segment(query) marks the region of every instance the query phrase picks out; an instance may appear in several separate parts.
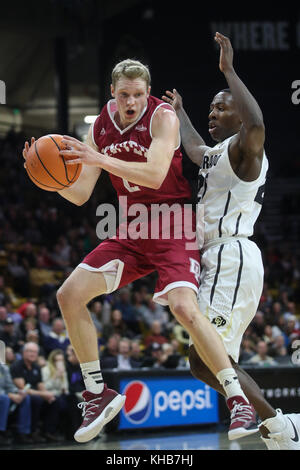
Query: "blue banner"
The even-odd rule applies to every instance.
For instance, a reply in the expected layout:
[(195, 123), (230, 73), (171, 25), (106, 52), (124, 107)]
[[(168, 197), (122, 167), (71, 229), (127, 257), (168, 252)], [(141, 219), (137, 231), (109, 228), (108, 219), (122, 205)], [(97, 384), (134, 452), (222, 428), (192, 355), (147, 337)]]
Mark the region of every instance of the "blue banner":
[(208, 423), (215, 423), (219, 421), (217, 392), (205, 384), (191, 377), (168, 376), (156, 378), (150, 377), (137, 378), (120, 379), (120, 392), (126, 395), (126, 401), (120, 415), (119, 429), (147, 428)]

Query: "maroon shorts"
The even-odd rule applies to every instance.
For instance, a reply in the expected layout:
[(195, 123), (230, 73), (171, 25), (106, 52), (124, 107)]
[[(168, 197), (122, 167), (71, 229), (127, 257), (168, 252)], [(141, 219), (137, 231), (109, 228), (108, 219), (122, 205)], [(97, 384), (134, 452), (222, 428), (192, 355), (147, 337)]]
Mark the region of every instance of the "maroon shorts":
[[(134, 240), (129, 237), (123, 238), (122, 226), (117, 230), (117, 235), (102, 242), (91, 252), (85, 257), (79, 267), (92, 271), (115, 274), (115, 282), (109, 293), (124, 286), (155, 271), (159, 274), (153, 299), (163, 305), (168, 305), (168, 292), (177, 287), (188, 287), (198, 293), (200, 274), (200, 256), (196, 238), (192, 238), (192, 233), (187, 231), (178, 238), (174, 237), (165, 239), (159, 233), (159, 238), (138, 239)], [(170, 229), (172, 234), (172, 226)]]

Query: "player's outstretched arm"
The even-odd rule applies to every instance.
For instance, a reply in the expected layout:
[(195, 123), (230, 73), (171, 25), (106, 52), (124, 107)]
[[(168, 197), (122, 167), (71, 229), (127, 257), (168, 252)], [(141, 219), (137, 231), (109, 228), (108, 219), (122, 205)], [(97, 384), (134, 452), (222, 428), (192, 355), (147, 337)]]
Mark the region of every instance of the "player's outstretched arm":
[(188, 156), (193, 162), (201, 167), (203, 158), (205, 152), (208, 148), (206, 145), (204, 140), (195, 129), (192, 124), (186, 112), (183, 107), (182, 97), (175, 88), (172, 92), (167, 90), (165, 95), (162, 96), (162, 99), (172, 105), (175, 110), (180, 122), (180, 132), (183, 146)]
[(226, 37), (218, 32), (215, 35), (215, 40), (220, 46), (220, 50), (219, 69), (223, 72), (226, 79), (242, 123), (241, 129), (239, 133), (239, 139), (238, 144), (242, 158), (262, 158), (265, 135), (265, 130), (262, 112), (257, 102), (245, 85), (236, 73), (233, 67), (233, 51), (230, 40)]

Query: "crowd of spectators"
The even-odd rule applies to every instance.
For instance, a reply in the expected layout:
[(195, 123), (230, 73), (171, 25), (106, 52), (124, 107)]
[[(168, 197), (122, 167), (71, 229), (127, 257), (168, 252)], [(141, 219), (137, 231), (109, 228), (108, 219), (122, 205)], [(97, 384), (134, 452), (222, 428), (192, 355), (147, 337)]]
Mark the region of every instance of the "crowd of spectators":
[[(81, 417), (76, 405), (80, 400), (84, 388), (78, 361), (70, 343), (56, 299), (57, 289), (86, 254), (101, 241), (96, 237), (96, 206), (109, 197), (112, 202), (115, 197), (108, 182), (99, 187), (86, 206), (76, 207), (54, 193), (46, 192), (35, 187), (27, 177), (23, 167), (22, 152), (24, 137), (11, 133), (0, 145), (1, 170), (0, 175), (0, 338), (6, 345), (6, 365), (0, 364), (0, 444), (9, 442), (12, 432), (15, 440), (23, 443), (42, 442), (73, 438), (73, 432), (79, 425)], [(188, 368), (188, 335), (175, 320), (168, 309), (153, 302), (152, 297), (156, 277), (154, 273), (111, 294), (100, 296), (92, 301), (88, 307), (97, 332), (102, 369), (137, 369), (146, 367), (167, 369)], [(241, 348), (240, 363), (263, 366), (292, 365), (293, 342), (300, 338), (299, 310), (300, 282), (299, 253), (286, 241), (285, 245), (270, 244), (260, 238), (265, 268), (265, 284), (258, 310), (253, 320), (245, 332)]]

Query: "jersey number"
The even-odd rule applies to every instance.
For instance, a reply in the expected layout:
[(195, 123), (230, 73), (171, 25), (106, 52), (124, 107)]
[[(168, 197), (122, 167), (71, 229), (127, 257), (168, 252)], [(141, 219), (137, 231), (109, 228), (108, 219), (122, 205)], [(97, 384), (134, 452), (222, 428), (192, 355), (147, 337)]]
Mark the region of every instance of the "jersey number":
[(122, 178), (123, 182), (125, 188), (130, 192), (140, 191), (140, 187), (136, 185), (132, 186), (130, 184), (126, 179)]

